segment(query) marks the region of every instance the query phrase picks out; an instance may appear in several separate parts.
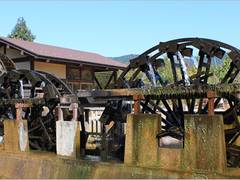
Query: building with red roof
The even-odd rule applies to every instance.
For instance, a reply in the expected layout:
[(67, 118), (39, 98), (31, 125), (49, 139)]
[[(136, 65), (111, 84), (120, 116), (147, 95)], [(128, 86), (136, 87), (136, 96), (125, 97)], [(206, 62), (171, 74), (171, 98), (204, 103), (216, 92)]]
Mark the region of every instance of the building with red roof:
[(25, 69), (41, 71), (45, 71), (54, 74), (60, 78), (64, 80), (74, 89), (89, 89), (94, 88), (95, 83), (99, 84), (96, 78), (95, 73), (105, 71), (112, 71), (112, 75), (111, 78), (116, 79), (117, 71), (126, 67), (126, 65), (107, 57), (94, 53), (59, 47), (21, 40), (2, 37), (0, 37), (0, 53), (6, 54), (9, 57), (15, 62), (18, 69)]

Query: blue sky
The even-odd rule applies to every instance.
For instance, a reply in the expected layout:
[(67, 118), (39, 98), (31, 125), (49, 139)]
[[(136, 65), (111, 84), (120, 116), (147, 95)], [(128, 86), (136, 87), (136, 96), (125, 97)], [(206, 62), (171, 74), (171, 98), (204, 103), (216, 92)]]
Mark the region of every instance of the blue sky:
[(161, 0), (157, 1), (133, 1), (109, 1), (84, 1), (80, 0), (70, 1), (46, 1), (48, 0), (41, 1), (19, 1), (4, 1), (0, 0), (0, 7), (1, 17), (0, 36), (6, 36), (10, 33), (14, 26), (18, 17), (24, 17), (30, 29), (37, 37), (36, 42), (66, 47), (76, 49), (99, 53), (106, 56), (118, 56), (133, 53), (137, 54), (141, 53), (162, 41), (185, 37), (204, 37), (219, 40), (240, 48), (240, 1), (214, 0), (208, 1), (204, 0), (200, 1), (165, 1)]

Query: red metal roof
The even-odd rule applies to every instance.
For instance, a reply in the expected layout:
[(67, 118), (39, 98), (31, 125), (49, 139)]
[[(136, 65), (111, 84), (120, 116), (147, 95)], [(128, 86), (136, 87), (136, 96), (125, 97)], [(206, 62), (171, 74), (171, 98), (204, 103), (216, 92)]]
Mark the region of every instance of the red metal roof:
[(82, 51), (71, 49), (59, 47), (32, 42), (15, 39), (10, 38), (0, 37), (0, 42), (2, 42), (14, 47), (22, 50), (30, 54), (31, 55), (42, 58), (56, 59), (65, 60), (69, 60), (78, 62), (95, 64), (120, 68), (123, 68), (127, 66), (124, 64), (107, 57), (94, 53)]

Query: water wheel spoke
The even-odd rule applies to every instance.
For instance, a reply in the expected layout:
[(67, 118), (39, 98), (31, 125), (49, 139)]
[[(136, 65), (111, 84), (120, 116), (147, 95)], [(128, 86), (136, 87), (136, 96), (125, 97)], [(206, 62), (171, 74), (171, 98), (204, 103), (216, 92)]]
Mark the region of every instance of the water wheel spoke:
[(191, 101), (189, 113), (192, 114), (194, 114), (195, 105), (196, 99), (194, 98), (192, 98)]
[(39, 146), (37, 142), (29, 141), (30, 146), (37, 150), (41, 150), (43, 149)]
[(178, 109), (180, 113), (182, 118), (184, 118), (184, 113), (182, 101), (180, 98), (177, 99), (178, 103)]
[[(31, 133), (34, 131), (35, 131), (39, 128), (42, 127), (42, 124), (38, 124), (38, 125), (31, 128), (30, 128), (28, 132)], [(53, 120), (49, 119), (43, 122), (44, 125), (51, 122)]]
[(239, 128), (230, 140), (229, 140), (228, 144), (232, 144), (236, 142), (236, 141), (240, 136), (240, 131)]
[(161, 99), (157, 99), (155, 104), (153, 105), (152, 105), (154, 109), (154, 112), (156, 112), (157, 108), (155, 107), (159, 106), (160, 100)]
[(228, 145), (226, 149), (227, 149), (227, 154), (228, 158), (227, 160), (228, 166), (233, 167), (240, 167), (240, 147), (238, 146), (232, 145)]
[(165, 115), (165, 116), (169, 115), (167, 111), (164, 110), (157, 104), (152, 100), (151, 101), (150, 99), (149, 104), (152, 106), (161, 113)]
[(181, 122), (177, 117), (173, 111), (171, 109), (169, 105), (166, 100), (162, 100), (162, 101), (168, 112), (171, 116), (174, 121), (178, 124), (180, 129), (183, 131), (182, 127), (182, 123)]
[(149, 111), (147, 112), (154, 113), (154, 110), (147, 105), (148, 103), (146, 105), (146, 101), (145, 103), (141, 102), (140, 101), (140, 105), (143, 107), (142, 112), (143, 113)]
[[(155, 103), (151, 100), (150, 99), (149, 104), (155, 108), (157, 109), (155, 110), (157, 110), (161, 113), (167, 117), (168, 116), (170, 116), (170, 113), (169, 112), (162, 109), (159, 105)], [(172, 123), (166, 119), (165, 120), (162, 116), (162, 121), (166, 124), (172, 126), (173, 126), (173, 123)]]
[(167, 53), (168, 57), (170, 60), (172, 72), (173, 77), (175, 84), (178, 80), (177, 73), (175, 63), (174, 57), (173, 53)]
[[(149, 97), (145, 97), (145, 102), (143, 103), (144, 102), (139, 103), (142, 105), (142, 113), (146, 112), (147, 108), (149, 109), (148, 105), (149, 101)], [(151, 110), (151, 112), (154, 112), (154, 110)], [(151, 109), (151, 108), (150, 107), (150, 109)]]
[(136, 69), (134, 73), (129, 80), (130, 82), (134, 80), (141, 71), (139, 67), (137, 70)]
[(43, 122), (41, 118), (39, 120), (44, 131), (45, 135), (46, 135), (48, 140), (50, 144), (53, 144), (52, 140)]

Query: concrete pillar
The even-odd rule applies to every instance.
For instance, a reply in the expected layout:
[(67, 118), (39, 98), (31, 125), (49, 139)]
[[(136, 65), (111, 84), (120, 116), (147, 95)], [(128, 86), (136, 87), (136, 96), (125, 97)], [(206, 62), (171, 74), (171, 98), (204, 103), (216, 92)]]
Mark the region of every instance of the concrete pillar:
[(182, 161), (185, 168), (193, 170), (195, 169), (197, 170), (199, 169), (208, 171), (223, 172), (227, 165), (226, 160), (226, 150), (225, 143), (224, 130), (223, 117), (220, 115), (215, 115), (211, 116), (207, 115), (185, 115), (185, 134), (184, 149), (182, 155)]
[(184, 147), (181, 149), (159, 148), (159, 167), (169, 169), (175, 170), (192, 171), (203, 171), (218, 172), (222, 173), (225, 169), (227, 165), (226, 160), (226, 152), (225, 143), (224, 130), (223, 119), (221, 115), (215, 115), (211, 116), (207, 115), (185, 115), (184, 122), (185, 135), (184, 138)]
[(154, 166), (157, 164), (158, 154), (158, 142), (156, 136), (158, 133), (160, 129), (160, 115), (154, 114), (142, 114), (138, 113), (140, 114), (128, 114), (127, 121), (126, 137), (125, 146), (125, 152), (124, 163), (129, 164), (135, 164), (141, 166), (149, 167), (150, 166)]
[(7, 151), (15, 152), (22, 151), (28, 151), (29, 149), (28, 129), (28, 127), (27, 120), (17, 120), (19, 121), (6, 119), (4, 121), (4, 150)]
[[(80, 152), (80, 147), (77, 146), (80, 144), (80, 135), (79, 123), (76, 121), (57, 121), (56, 124), (56, 129), (57, 153), (59, 155), (68, 156), (76, 158)], [(78, 142), (79, 140), (79, 143), (76, 142)]]
[[(234, 144), (235, 145), (240, 146), (240, 135), (236, 140)], [(238, 116), (238, 124), (240, 124), (240, 116)]]
[(159, 148), (156, 136), (160, 130), (160, 116), (155, 114), (138, 114), (128, 114), (127, 120), (124, 163), (128, 164), (137, 165), (144, 167), (157, 167), (174, 170), (193, 171), (202, 171), (217, 172), (221, 173), (225, 171), (226, 165), (226, 153), (224, 133), (223, 117), (219, 115), (215, 115), (211, 116), (207, 115), (186, 115), (184, 124), (185, 128), (185, 132), (184, 147), (176, 149), (170, 148)]
[(62, 107), (58, 107), (58, 120), (56, 123), (56, 150), (58, 155), (68, 156), (71, 157), (75, 158), (79, 156), (80, 156), (80, 125), (78, 121), (77, 120), (77, 109), (78, 107), (76, 103), (73, 103), (70, 107), (73, 113), (73, 117), (71, 121), (64, 121), (63, 116), (63, 112), (61, 108)]

